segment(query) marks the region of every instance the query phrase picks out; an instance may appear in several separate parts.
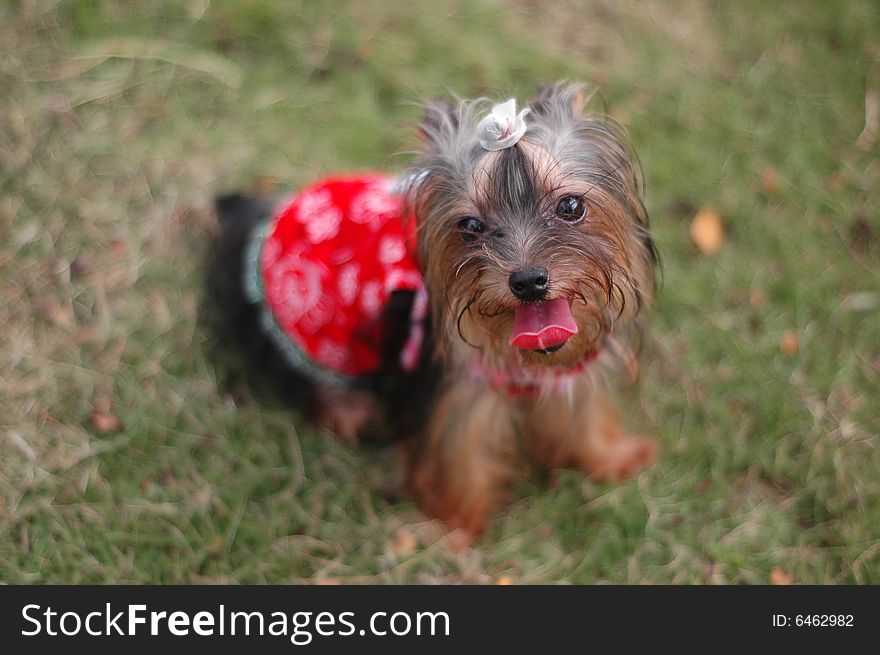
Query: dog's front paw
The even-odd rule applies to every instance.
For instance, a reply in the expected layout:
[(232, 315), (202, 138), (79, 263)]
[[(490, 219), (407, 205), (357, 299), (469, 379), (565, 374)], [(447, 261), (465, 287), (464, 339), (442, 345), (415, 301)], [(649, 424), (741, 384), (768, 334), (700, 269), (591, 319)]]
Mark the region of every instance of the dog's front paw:
[(660, 445), (657, 439), (633, 436), (626, 436), (622, 435), (604, 443), (602, 448), (590, 453), (584, 460), (582, 468), (594, 479), (601, 481), (613, 482), (628, 478), (653, 464), (657, 459), (660, 449)]
[(347, 441), (356, 442), (365, 432), (370, 425), (375, 422), (379, 413), (375, 399), (367, 393), (347, 390), (318, 387), (318, 402), (313, 414), (313, 420), (318, 426), (337, 435)]

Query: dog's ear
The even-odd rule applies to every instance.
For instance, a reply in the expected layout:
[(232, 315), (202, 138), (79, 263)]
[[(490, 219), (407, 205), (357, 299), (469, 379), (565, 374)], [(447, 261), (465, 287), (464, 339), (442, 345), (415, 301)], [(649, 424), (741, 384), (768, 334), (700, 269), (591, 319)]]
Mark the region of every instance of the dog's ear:
[(459, 119), (457, 112), (450, 101), (445, 98), (437, 96), (425, 104), (423, 118), (419, 128), (419, 134), (428, 148), (436, 146), (441, 136), (458, 129)]
[(537, 94), (534, 99), (529, 102), (529, 106), (536, 115), (547, 115), (553, 113), (561, 113), (569, 117), (578, 119), (583, 117), (583, 109), (587, 99), (582, 84), (573, 84), (560, 82), (552, 85), (538, 85)]

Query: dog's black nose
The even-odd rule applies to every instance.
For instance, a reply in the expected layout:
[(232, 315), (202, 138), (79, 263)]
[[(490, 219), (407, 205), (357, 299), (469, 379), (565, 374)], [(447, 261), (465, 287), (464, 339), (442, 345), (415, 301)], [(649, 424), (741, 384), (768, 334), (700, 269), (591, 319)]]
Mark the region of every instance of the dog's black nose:
[(549, 275), (547, 269), (543, 268), (529, 268), (512, 273), (509, 277), (509, 286), (514, 295), (519, 299), (523, 301), (537, 301), (543, 299), (547, 293), (549, 284)]

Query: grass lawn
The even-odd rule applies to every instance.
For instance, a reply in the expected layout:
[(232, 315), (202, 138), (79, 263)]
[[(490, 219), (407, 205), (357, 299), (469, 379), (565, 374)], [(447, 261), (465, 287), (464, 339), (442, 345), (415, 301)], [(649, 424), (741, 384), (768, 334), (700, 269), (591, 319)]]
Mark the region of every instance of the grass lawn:
[[(185, 582), (570, 583), (880, 583), (880, 5), (870, 0), (841, 2), (481, 1), (461, 3), (187, 1), (10, 0), (0, 10), (0, 582)], [(644, 168), (648, 206), (664, 266), (640, 386), (623, 398), (631, 427), (660, 437), (664, 449), (659, 465), (627, 484), (603, 485), (565, 471), (553, 487), (523, 481), (476, 547), (456, 552), (413, 504), (385, 501), (394, 453), (380, 447), (352, 448), (297, 421), (288, 411), (218, 391), (197, 311), (212, 195), (234, 188), (284, 189), (332, 170), (404, 167), (421, 101), (442, 92), (526, 99), (537, 84), (562, 78), (598, 85), (592, 106), (626, 125)], [(690, 237), (691, 219), (702, 208), (711, 208), (724, 220), (724, 242), (715, 254), (700, 252)]]

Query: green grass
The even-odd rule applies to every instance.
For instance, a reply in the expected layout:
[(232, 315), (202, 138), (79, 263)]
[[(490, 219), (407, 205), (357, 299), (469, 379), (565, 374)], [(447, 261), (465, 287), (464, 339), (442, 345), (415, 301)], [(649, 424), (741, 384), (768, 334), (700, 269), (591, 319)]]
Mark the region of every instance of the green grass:
[[(505, 575), (518, 582), (767, 583), (775, 567), (799, 583), (880, 583), (880, 178), (877, 137), (860, 136), (880, 90), (880, 9), (876, 2), (511, 2), (339, 3), (226, 1), (154, 2), (33, 0), (5, 2), (0, 9), (0, 495), (0, 579), (4, 582), (491, 582)], [(354, 449), (313, 431), (284, 411), (218, 392), (198, 315), (201, 257), (212, 223), (209, 207), (214, 192), (242, 187), (294, 186), (330, 170), (405, 166), (420, 100), (442, 93), (528, 96), (536, 84), (564, 77), (599, 84), (595, 104), (625, 124), (640, 156), (664, 271), (639, 390), (624, 399), (630, 425), (659, 436), (665, 446), (660, 464), (634, 481), (611, 487), (565, 471), (553, 488), (524, 482), (475, 548), (456, 552), (411, 503), (386, 503), (393, 453), (374, 447)], [(688, 237), (689, 218), (702, 206), (714, 206), (724, 218), (728, 237), (717, 256), (700, 255)], [(90, 417), (107, 406), (122, 428), (101, 433)], [(799, 336), (799, 351), (786, 355), (779, 343), (789, 329)], [(416, 536), (416, 550), (394, 548), (401, 530)], [(778, 173), (778, 185), (761, 184), (768, 170)]]

